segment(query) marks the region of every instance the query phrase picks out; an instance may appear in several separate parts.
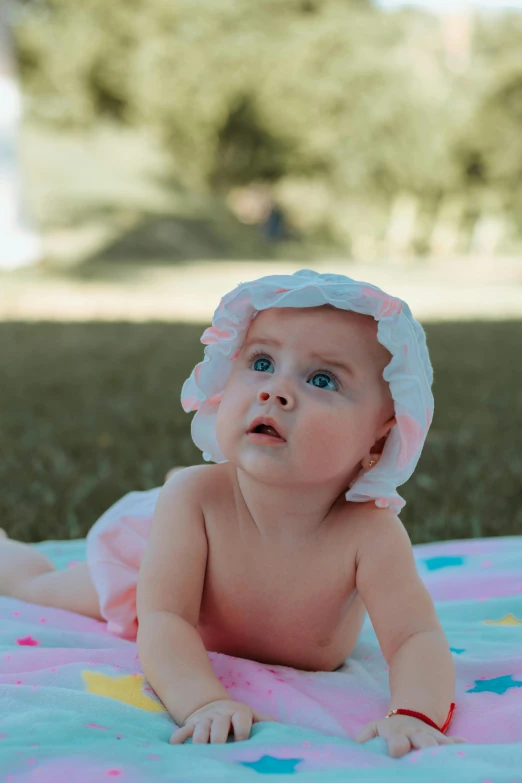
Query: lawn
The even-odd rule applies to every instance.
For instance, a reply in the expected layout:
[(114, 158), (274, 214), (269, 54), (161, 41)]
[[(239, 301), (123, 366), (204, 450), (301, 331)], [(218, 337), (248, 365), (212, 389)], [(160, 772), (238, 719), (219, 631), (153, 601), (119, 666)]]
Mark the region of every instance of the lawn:
[[(2, 449), (0, 464), (0, 524), (14, 537), (27, 541), (82, 537), (108, 506), (128, 491), (158, 486), (171, 465), (201, 463), (201, 454), (190, 439), (190, 415), (183, 412), (179, 400), (182, 383), (202, 354), (200, 335), (206, 324), (160, 322), (174, 311), (182, 321), (179, 298), (197, 290), (197, 305), (208, 309), (205, 296), (215, 304), (214, 278), (204, 279), (201, 264), (205, 259), (262, 259), (264, 275), (266, 261), (293, 255), (292, 247), (275, 252), (254, 230), (231, 219), (222, 205), (190, 197), (169, 180), (167, 160), (147, 136), (101, 127), (86, 135), (23, 127), (22, 146), (32, 211), (47, 241), (46, 267), (1, 277), (0, 303), (6, 312), (15, 300), (23, 322), (0, 321), (0, 433)], [(519, 534), (522, 527), (522, 453), (520, 437), (522, 320), (448, 321), (429, 322), (413, 308), (427, 332), (434, 370), (435, 417), (419, 464), (410, 481), (399, 490), (408, 502), (401, 515), (414, 543), (453, 538)], [(98, 311), (93, 322), (62, 323), (79, 309), (78, 294), (96, 300)], [(465, 301), (494, 299), (495, 285), (487, 283), (478, 293), (453, 275), (447, 291), (461, 285)], [(124, 299), (124, 318), (140, 321), (134, 310), (154, 298), (154, 307), (142, 315), (155, 321), (119, 323), (114, 294)], [(219, 281), (220, 294), (252, 275), (242, 267)], [(303, 246), (298, 252), (302, 267), (316, 267)], [(510, 294), (518, 298), (519, 272), (510, 278)], [(498, 313), (507, 313), (505, 289), (498, 295)], [(427, 277), (415, 292), (417, 304), (422, 287), (429, 292), (432, 287)], [(406, 269), (405, 279), (413, 280), (417, 272)], [(191, 261), (191, 273), (179, 269)]]
[[(84, 537), (101, 512), (126, 492), (158, 486), (171, 465), (202, 463), (201, 455), (190, 439), (190, 415), (183, 412), (179, 400), (182, 383), (203, 353), (199, 338), (205, 325), (166, 323), (28, 323), (0, 322), (0, 433), (2, 445), (0, 523), (11, 536), (27, 541)], [(519, 433), (522, 392), (520, 361), (522, 321), (424, 323), (434, 368), (435, 417), (420, 462), (412, 478), (399, 491), (408, 502), (400, 516), (415, 543), (458, 538), (520, 534), (522, 523), (522, 456)]]

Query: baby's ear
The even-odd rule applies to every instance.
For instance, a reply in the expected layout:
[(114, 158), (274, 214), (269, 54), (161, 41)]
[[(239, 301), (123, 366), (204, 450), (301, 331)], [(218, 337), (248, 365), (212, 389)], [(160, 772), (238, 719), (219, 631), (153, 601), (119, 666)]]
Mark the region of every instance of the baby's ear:
[(381, 438), (384, 437), (386, 438), (393, 427), (397, 422), (395, 416), (392, 416), (386, 423), (382, 425), (377, 436)]
[(393, 427), (396, 423), (395, 417), (393, 417), (386, 422), (386, 423), (382, 425), (377, 434), (376, 440), (371, 450), (372, 454), (382, 454), (383, 449), (390, 432)]

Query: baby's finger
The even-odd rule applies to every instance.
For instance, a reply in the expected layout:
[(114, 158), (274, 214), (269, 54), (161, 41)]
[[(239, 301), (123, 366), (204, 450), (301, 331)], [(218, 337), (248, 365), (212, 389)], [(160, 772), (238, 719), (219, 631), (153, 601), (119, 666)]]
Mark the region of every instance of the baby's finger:
[(375, 722), (370, 722), (364, 726), (356, 736), (355, 740), (360, 743), (364, 743), (372, 739), (377, 736), (377, 731), (376, 727)]
[(440, 733), (435, 736), (439, 745), (453, 744), (453, 738), (449, 737), (446, 736), (441, 733)]
[(395, 734), (388, 738), (388, 747), (389, 755), (394, 758), (402, 757), (409, 752), (411, 748), (410, 739), (406, 734), (401, 733), (399, 734)]
[(253, 723), (260, 722), (277, 722), (275, 718), (267, 714), (254, 710), (253, 713)]
[(235, 741), (244, 741), (249, 739), (251, 731), (252, 720), (248, 713), (244, 711), (238, 711), (233, 713), (231, 720), (234, 731)]
[(415, 732), (410, 735), (410, 741), (412, 746), (416, 749), (423, 749), (423, 748), (436, 746), (438, 743), (436, 737), (432, 735), (425, 732)]
[(230, 716), (219, 716), (213, 720), (210, 733), (210, 743), (226, 743), (230, 730)]
[(459, 737), (448, 737), (450, 738), (446, 738), (451, 742), (449, 743), (463, 743), (467, 744), (468, 741), (466, 739)]
[(192, 736), (192, 740), (193, 744), (205, 744), (209, 742), (212, 722), (211, 718), (200, 718), (197, 723), (195, 730)]
[(195, 728), (194, 724), (189, 724), (189, 725), (182, 727), (173, 733), (169, 741), (169, 744), (183, 744), (187, 739), (191, 737), (193, 733)]

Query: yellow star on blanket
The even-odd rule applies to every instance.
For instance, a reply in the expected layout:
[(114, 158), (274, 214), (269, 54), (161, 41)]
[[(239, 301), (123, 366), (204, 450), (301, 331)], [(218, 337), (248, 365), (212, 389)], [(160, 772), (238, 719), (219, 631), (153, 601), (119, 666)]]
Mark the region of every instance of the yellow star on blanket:
[(491, 620), (486, 620), (482, 621), (486, 624), (495, 625), (501, 626), (500, 625), (508, 626), (509, 625), (513, 626), (516, 625), (522, 625), (522, 621), (516, 619), (513, 614), (509, 613), (509, 614), (505, 615), (502, 619), (497, 621)]
[(138, 674), (133, 674), (116, 677), (112, 677), (103, 673), (84, 670), (82, 676), (86, 684), (88, 692), (96, 695), (105, 696), (151, 712), (166, 711), (164, 706), (143, 693), (142, 689), (144, 677)]

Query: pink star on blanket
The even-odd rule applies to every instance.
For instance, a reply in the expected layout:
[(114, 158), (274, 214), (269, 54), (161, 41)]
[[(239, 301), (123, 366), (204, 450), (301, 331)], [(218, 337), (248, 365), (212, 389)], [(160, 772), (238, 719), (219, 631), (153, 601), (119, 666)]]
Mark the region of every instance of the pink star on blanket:
[(34, 639), (33, 637), (29, 635), (29, 636), (17, 639), (16, 640), (17, 644), (21, 646), (37, 646), (41, 643), (39, 641)]

